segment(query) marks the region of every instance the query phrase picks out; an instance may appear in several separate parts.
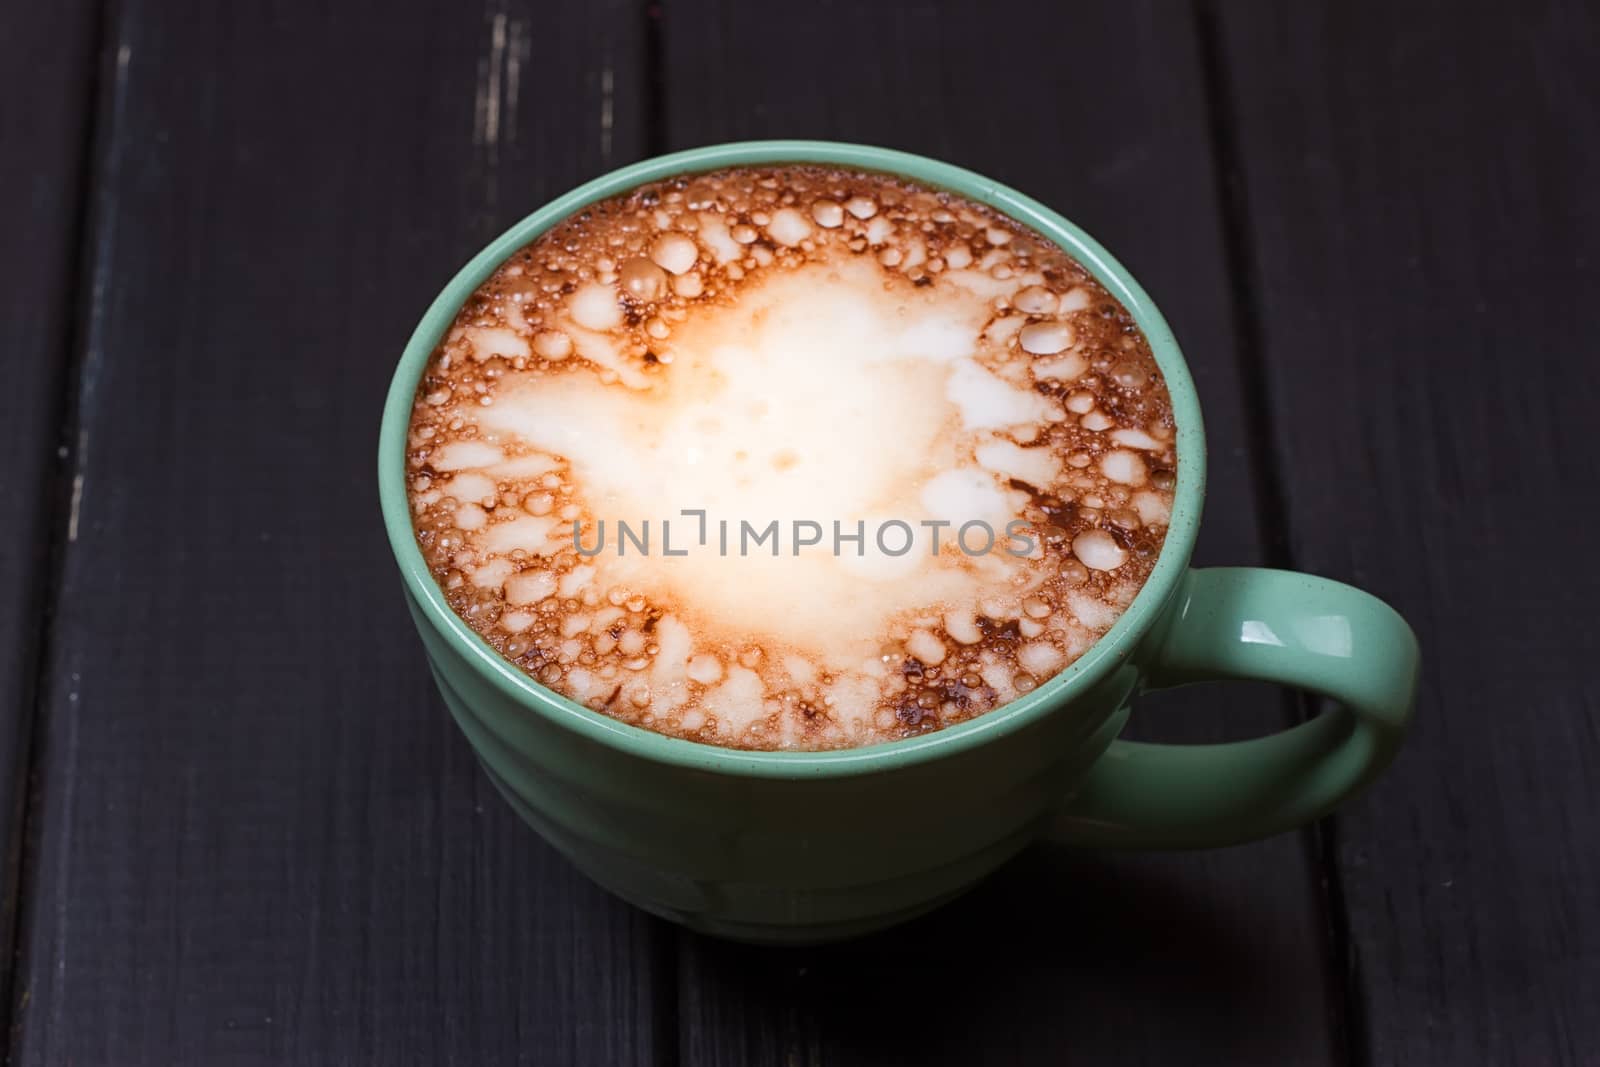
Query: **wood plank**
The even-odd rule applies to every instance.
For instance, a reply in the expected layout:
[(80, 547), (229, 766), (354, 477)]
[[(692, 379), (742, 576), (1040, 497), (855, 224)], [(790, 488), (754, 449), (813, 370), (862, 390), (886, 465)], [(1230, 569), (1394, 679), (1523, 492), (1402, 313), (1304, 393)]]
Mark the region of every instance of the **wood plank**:
[[(668, 5), (663, 23), (668, 143), (672, 147), (753, 137), (812, 136), (904, 147), (972, 167), (1041, 197), (1100, 237), (1152, 291), (1185, 345), (1205, 405), (1211, 445), (1211, 493), (1199, 562), (1261, 563), (1266, 556), (1252, 473), (1251, 417), (1243, 393), (1197, 38), (1188, 21), (1164, 18), (1158, 3), (1031, 4), (1008, 9), (1003, 28), (987, 5), (754, 5), (718, 0), (685, 0)], [(1305, 840), (1292, 836), (1218, 853), (1146, 857), (1079, 855), (1041, 846), (967, 899), (923, 922), (862, 944), (779, 956), (733, 948), (685, 935), (681, 951), (682, 1059), (695, 1064), (1062, 1062), (1326, 1063), (1342, 1057), (1337, 982), (1327, 977), (1317, 863)], [(1241, 688), (1165, 694), (1143, 711), (1143, 735), (1192, 742), (1247, 736), (1281, 727), (1287, 706), (1271, 691)], [(1038, 46), (1008, 58), (1004, 45), (1020, 31)]]
[(1336, 819), (1340, 878), (1349, 909), (1349, 969), (1367, 1023), (1362, 1062), (1378, 1064), (1593, 1064), (1600, 1043), (1600, 920), (1595, 887), (1600, 884), (1600, 687), (1590, 669), (1600, 656), (1591, 516), (1600, 481), (1589, 436), (1600, 399), (1593, 363), (1600, 215), (1593, 192), (1600, 165), (1600, 17), (1591, 5), (1543, 1), (1508, 10), (1492, 5), (1216, 4), (1238, 142), (1267, 382), (1273, 402), (1296, 564), (1381, 593), (1417, 626), (1426, 658), (1416, 732), (1390, 776)]
[(65, 431), (65, 385), (80, 267), (84, 186), (94, 108), (98, 12), (87, 2), (28, 6), (8, 13), (0, 44), (0, 202), (7, 207), (4, 243), (0, 243), (0, 335), (6, 350), (5, 387), (0, 394), (0, 494), (6, 520), (0, 534), (0, 958), (8, 961), (0, 986), (0, 1003), (8, 1006), (29, 747), (45, 613), (56, 555), (52, 550), (69, 520), (70, 481), (60, 476), (68, 469), (57, 449), (71, 447)]
[(166, 4), (128, 0), (109, 29), (111, 108), (97, 180), (101, 205), (93, 237), (94, 302), (82, 353), (79, 529), (66, 559), (43, 707), (45, 742), (20, 990), (18, 1063), (214, 1064), (219, 1063), (651, 1063), (672, 1046), (672, 943), (659, 924), (602, 894), (519, 824), (482, 775), (430, 685), (380, 524), (373, 474), (379, 408), (395, 359), (428, 301), (479, 244), (545, 199), (642, 150), (643, 16), (622, 1), (530, 11), (453, 4), (294, 6), (193, 4), (178, 18)]

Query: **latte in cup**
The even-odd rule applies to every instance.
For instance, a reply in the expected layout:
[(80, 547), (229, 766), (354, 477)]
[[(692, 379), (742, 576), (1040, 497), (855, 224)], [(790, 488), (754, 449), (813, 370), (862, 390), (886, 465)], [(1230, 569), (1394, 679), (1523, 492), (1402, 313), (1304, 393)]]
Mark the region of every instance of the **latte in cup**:
[(1127, 310), (1061, 248), (984, 205), (895, 176), (801, 164), (735, 168), (659, 181), (591, 205), (514, 254), (469, 298), (425, 368), (409, 423), (407, 483), (418, 545), (451, 608), (509, 662), (546, 687), (611, 717), (670, 736), (735, 748), (824, 750), (893, 741), (971, 719), (1028, 693), (1068, 667), (1114, 624), (1152, 572), (1169, 522), (1177, 460), (1171, 400), (1147, 342)]

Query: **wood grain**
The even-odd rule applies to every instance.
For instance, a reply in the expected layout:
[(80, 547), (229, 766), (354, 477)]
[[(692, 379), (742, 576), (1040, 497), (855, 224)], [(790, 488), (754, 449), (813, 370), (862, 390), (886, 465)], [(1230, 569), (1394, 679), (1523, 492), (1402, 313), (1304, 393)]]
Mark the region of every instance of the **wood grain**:
[[(972, 167), (1042, 198), (1100, 238), (1139, 277), (1168, 315), (1195, 371), (1209, 426), (1211, 483), (1200, 563), (1261, 563), (1274, 517), (1258, 514), (1248, 412), (1241, 378), (1199, 48), (1193, 24), (1156, 4), (1023, 5), (1008, 12), (1003, 33), (989, 4), (765, 5), (697, 0), (668, 4), (663, 22), (667, 143), (673, 147), (744, 138), (801, 136), (867, 142), (918, 151)], [(1198, 1048), (1217, 1063), (1310, 1064), (1339, 1060), (1342, 1040), (1337, 984), (1327, 976), (1317, 866), (1305, 842), (1293, 836), (1225, 852), (1157, 857), (1073, 856), (1042, 846), (964, 901), (904, 931), (837, 949), (781, 955), (736, 949), (684, 935), (681, 958), (682, 1060), (694, 1064), (1069, 1062), (1167, 1063), (1192, 1059)], [(1273, 692), (1242, 688), (1159, 695), (1137, 716), (1143, 736), (1190, 742), (1235, 738), (1280, 728), (1288, 709)], [(1037, 48), (1009, 59), (1001, 42), (1021, 25)]]
[(400, 347), (427, 303), (470, 252), (544, 199), (642, 150), (642, 16), (621, 2), (536, 10), (412, 4), (402, 17), (386, 5), (170, 5), (129, 0), (108, 28), (110, 104), (96, 179), (92, 287), (76, 390), (83, 436), (74, 464), (82, 486), (76, 539), (67, 548), (42, 708), (44, 738), (13, 1061), (21, 1064), (416, 1063), (654, 1063), (671, 1044), (672, 942), (657, 924), (593, 888), (520, 824), (487, 784), (430, 686), (379, 521), (373, 470), (379, 406)]
[(1393, 772), (1337, 818), (1338, 876), (1349, 911), (1349, 972), (1367, 1023), (1361, 1058), (1375, 1064), (1594, 1064), (1599, 1047), (1600, 881), (1600, 686), (1593, 675), (1600, 639), (1590, 617), (1599, 592), (1590, 519), (1600, 482), (1590, 437), (1600, 398), (1593, 367), (1600, 215), (1593, 188), (1600, 166), (1600, 20), (1592, 6), (1544, 1), (1509, 10), (1489, 5), (1284, 5), (1216, 4), (1222, 67), (1228, 74), (1267, 391), (1273, 404), (1295, 564), (1386, 596), (1418, 629), (1425, 659), (1417, 727)]
[[(15, 930), (29, 749), (46, 612), (58, 555), (51, 547), (66, 535), (70, 521), (71, 489), (65, 458), (72, 448), (65, 401), (75, 308), (80, 294), (80, 251), (94, 108), (99, 11), (90, 2), (26, 6), (8, 13), (0, 47), (0, 205), (4, 205), (4, 240), (0, 242), (0, 343), (4, 343), (4, 387), (0, 392), (0, 511), (5, 518), (0, 533), (0, 959), (11, 960)], [(8, 967), (0, 983), (0, 1003), (10, 1004)]]

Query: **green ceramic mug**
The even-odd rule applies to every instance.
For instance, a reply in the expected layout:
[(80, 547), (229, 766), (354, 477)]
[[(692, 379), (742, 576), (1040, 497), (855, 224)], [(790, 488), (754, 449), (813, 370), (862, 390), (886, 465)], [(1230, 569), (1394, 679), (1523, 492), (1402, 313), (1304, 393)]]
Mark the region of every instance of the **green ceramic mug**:
[[(902, 921), (957, 896), (1037, 837), (1095, 846), (1186, 847), (1230, 844), (1290, 829), (1318, 817), (1371, 780), (1393, 758), (1411, 716), (1418, 665), (1418, 647), (1409, 626), (1383, 602), (1351, 587), (1307, 575), (1255, 568), (1189, 569), (1203, 500), (1205, 450), (1201, 416), (1192, 381), (1171, 331), (1145, 292), (1093, 239), (1044, 205), (977, 174), (921, 157), (873, 147), (810, 141), (769, 141), (713, 146), (647, 160), (593, 180), (526, 217), (470, 261), (429, 308), (404, 351), (389, 391), (381, 429), (379, 476), (383, 514), (410, 608), (440, 692), (495, 784), (522, 817), (596, 882), (640, 907), (703, 932), (752, 941), (804, 942), (851, 936)], [(1165, 375), (1176, 418), (1179, 462), (1171, 524), (1153, 574), (1115, 627), (1068, 669), (1028, 695), (974, 720), (917, 738), (840, 752), (738, 752), (671, 738), (613, 720), (543, 688), (504, 660), (453, 614), (431, 577), (413, 537), (404, 478), (405, 438), (414, 392), (426, 361), (467, 296), (510, 254), (591, 202), (673, 175), (739, 165), (802, 161), (895, 173), (984, 202), (1058, 243), (1096, 276), (1138, 320)], [(1217, 679), (1271, 680), (1333, 698), (1339, 707), (1279, 734), (1230, 745), (1181, 746), (1118, 741), (1133, 696), (1152, 689)]]

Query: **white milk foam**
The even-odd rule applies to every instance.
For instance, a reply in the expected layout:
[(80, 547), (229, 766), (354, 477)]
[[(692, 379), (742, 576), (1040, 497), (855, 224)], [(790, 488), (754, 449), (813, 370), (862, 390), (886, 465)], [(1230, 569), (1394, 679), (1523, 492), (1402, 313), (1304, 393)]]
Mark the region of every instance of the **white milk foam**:
[(1147, 346), (1123, 310), (1063, 252), (979, 206), (886, 177), (811, 168), (730, 171), (651, 186), (594, 208), (513, 257), (464, 309), (421, 384), (412, 425), (411, 490), (420, 544), (454, 609), (508, 658), (545, 684), (594, 708), (660, 732), (740, 748), (829, 748), (891, 740), (965, 719), (1011, 700), (1063, 669), (1115, 621), (1149, 573), (1166, 527), (1175, 461), (1170, 406)]

